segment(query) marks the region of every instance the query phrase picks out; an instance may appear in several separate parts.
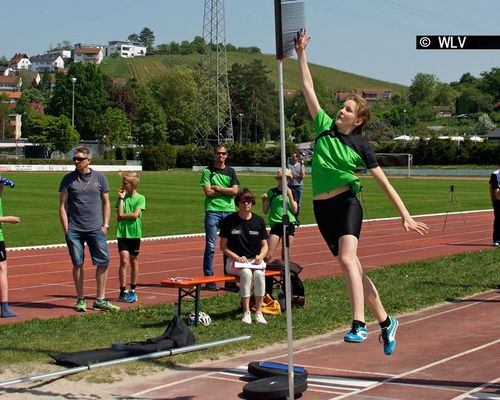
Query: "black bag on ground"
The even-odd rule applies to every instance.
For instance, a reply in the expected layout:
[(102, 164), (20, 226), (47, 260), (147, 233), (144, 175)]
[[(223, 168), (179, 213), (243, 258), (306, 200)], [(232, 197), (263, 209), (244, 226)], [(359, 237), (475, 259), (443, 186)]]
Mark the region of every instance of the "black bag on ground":
[(73, 367), (78, 366), (84, 366), (97, 363), (149, 353), (157, 352), (190, 345), (195, 343), (195, 338), (182, 319), (175, 315), (169, 322), (164, 333), (157, 337), (140, 342), (133, 342), (120, 345), (118, 350), (115, 345), (110, 348), (83, 351), (71, 353), (49, 354), (49, 356), (53, 358), (57, 364)]
[[(305, 289), (302, 281), (299, 276), (300, 272), (304, 269), (299, 264), (289, 261), (291, 289), (291, 300), (292, 306), (303, 307), (305, 304)], [(278, 299), (282, 312), (286, 310), (285, 287), (285, 266), (283, 260), (274, 260), (266, 265), (266, 269), (273, 270), (279, 270), (282, 274), (282, 285), (278, 294)], [(273, 278), (269, 276), (266, 280), (266, 292), (273, 296)]]

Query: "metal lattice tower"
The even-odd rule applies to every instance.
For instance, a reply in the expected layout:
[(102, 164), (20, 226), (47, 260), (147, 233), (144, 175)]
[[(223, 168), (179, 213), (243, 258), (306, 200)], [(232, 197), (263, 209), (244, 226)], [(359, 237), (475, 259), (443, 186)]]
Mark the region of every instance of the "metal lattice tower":
[(201, 57), (199, 79), (200, 89), (197, 104), (195, 136), (197, 145), (215, 144), (233, 141), (233, 130), (227, 71), (227, 61), (225, 31), (224, 0), (205, 0), (203, 28), (204, 51)]

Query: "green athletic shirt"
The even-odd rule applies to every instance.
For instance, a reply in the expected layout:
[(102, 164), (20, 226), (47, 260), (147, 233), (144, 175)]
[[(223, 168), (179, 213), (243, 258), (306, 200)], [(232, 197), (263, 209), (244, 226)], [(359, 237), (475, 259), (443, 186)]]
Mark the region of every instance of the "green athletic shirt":
[[(281, 223), (283, 214), (283, 192), (276, 187), (267, 191), (267, 196), (270, 201), (268, 215), (269, 224), (271, 228), (277, 223)], [(287, 197), (287, 211), (290, 223), (295, 223), (297, 218), (293, 215), (290, 210), (290, 202)]]
[[(142, 210), (146, 210), (146, 203), (145, 196), (138, 193), (132, 196), (126, 194), (123, 201), (123, 214), (131, 214), (137, 209), (141, 209), (141, 212), (136, 219), (122, 219), (118, 221), (117, 230), (117, 238), (124, 238), (133, 239), (142, 238)], [(116, 206), (118, 208), (120, 200), (118, 200)]]
[[(229, 188), (235, 185), (240, 185), (234, 169), (226, 165), (224, 169), (218, 169), (212, 165), (203, 170), (200, 182), (200, 186), (210, 185), (221, 186), (219, 187)], [(235, 206), (233, 196), (227, 195), (222, 195), (214, 197), (205, 197), (205, 211), (235, 212)]]
[[(0, 241), (4, 241), (3, 228), (3, 223), (0, 223)], [(3, 211), (2, 199), (0, 196), (0, 217), (2, 217), (4, 216)]]
[(355, 194), (359, 193), (360, 189), (360, 180), (355, 174), (356, 168), (371, 169), (377, 167), (378, 163), (373, 149), (366, 139), (358, 134), (353, 134), (345, 135), (337, 132), (335, 126), (332, 127), (332, 118), (327, 115), (324, 110), (320, 109), (314, 121), (314, 126), (317, 134), (315, 144), (312, 166), (312, 176), (313, 196), (321, 194), (340, 187), (346, 184), (350, 184)]

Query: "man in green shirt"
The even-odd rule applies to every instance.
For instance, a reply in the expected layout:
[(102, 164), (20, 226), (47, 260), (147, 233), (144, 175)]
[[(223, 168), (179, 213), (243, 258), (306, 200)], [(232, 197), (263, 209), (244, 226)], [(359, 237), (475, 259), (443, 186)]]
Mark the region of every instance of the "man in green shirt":
[[(217, 233), (221, 220), (235, 211), (234, 196), (237, 195), (239, 182), (234, 169), (226, 165), (227, 155), (227, 149), (224, 144), (219, 144), (214, 149), (214, 163), (203, 170), (200, 182), (205, 195), (205, 218), (204, 222), (206, 238), (203, 265), (203, 271), (205, 276), (213, 276), (213, 258), (217, 237)], [(206, 290), (218, 290), (216, 283), (212, 283), (205, 286)]]

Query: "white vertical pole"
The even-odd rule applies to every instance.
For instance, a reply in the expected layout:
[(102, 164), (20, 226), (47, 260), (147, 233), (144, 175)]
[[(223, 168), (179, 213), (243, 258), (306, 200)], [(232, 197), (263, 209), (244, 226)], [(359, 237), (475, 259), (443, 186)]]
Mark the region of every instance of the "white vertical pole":
[(286, 244), (286, 226), (285, 221), (288, 221), (287, 208), (287, 189), (286, 164), (285, 127), (284, 106), (283, 83), (283, 79), (282, 60), (278, 60), (278, 80), (280, 127), (281, 153), (282, 182), (283, 204), (283, 230), (282, 245), (284, 249), (285, 279), (285, 296), (286, 308), (287, 330), (288, 375), (289, 391), (289, 399), (294, 399), (294, 380), (293, 357), (293, 331), (291, 305), (291, 285), (289, 259), (289, 250)]

